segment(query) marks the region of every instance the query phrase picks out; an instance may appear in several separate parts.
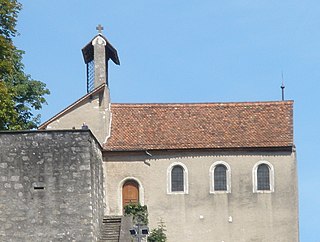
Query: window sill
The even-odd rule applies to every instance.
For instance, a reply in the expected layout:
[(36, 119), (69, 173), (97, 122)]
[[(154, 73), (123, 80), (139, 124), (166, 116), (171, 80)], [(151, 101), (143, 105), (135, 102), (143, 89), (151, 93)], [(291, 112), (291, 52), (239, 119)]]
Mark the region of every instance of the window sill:
[(210, 194), (227, 194), (231, 193), (231, 191), (210, 191)]
[(181, 195), (188, 194), (188, 192), (167, 192), (168, 195)]
[(252, 192), (256, 193), (265, 194), (271, 193), (275, 192), (272, 190), (257, 190)]

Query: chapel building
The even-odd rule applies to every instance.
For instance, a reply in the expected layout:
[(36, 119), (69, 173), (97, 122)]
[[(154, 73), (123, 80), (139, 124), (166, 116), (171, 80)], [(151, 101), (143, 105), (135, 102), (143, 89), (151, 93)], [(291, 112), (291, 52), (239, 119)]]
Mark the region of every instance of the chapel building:
[[(155, 228), (161, 219), (166, 225), (168, 241), (187, 242), (299, 242), (298, 213), (297, 165), (293, 134), (293, 101), (241, 102), (219, 103), (140, 103), (128, 104), (111, 102), (108, 75), (108, 67), (109, 59), (119, 66), (120, 62), (117, 51), (100, 32), (82, 50), (85, 63), (87, 67), (87, 93), (82, 97), (41, 125), (38, 131), (0, 134), (0, 144), (8, 155), (0, 156), (0, 170), (2, 177), (12, 172), (3, 184), (9, 184), (8, 180), (17, 183), (9, 185), (16, 189), (3, 195), (26, 200), (20, 206), (32, 206), (28, 203), (41, 204), (41, 212), (36, 206), (32, 209), (39, 212), (38, 219), (46, 220), (47, 216), (58, 223), (64, 219), (63, 213), (68, 211), (81, 231), (86, 231), (90, 226), (90, 238), (93, 242), (98, 239), (103, 218), (113, 217), (122, 218), (124, 206), (130, 203), (139, 203), (148, 207), (150, 228)], [(71, 221), (64, 228), (71, 228), (69, 234), (57, 225), (50, 238), (54, 238), (58, 231), (62, 239), (74, 238), (78, 241), (89, 241), (82, 237), (78, 237)], [(30, 140), (30, 147), (24, 152), (15, 155), (9, 143)], [(38, 235), (42, 224), (30, 213), (23, 221), (34, 221)], [(10, 154), (30, 169), (28, 175), (23, 170), (20, 163), (9, 160)], [(74, 196), (74, 200), (68, 196), (68, 188)], [(50, 214), (46, 213), (46, 206), (51, 206)], [(7, 232), (18, 225), (8, 226)], [(63, 199), (57, 198), (58, 193), (63, 194)], [(16, 167), (15, 171), (10, 171), (10, 167)], [(83, 207), (89, 208), (83, 213)], [(8, 201), (5, 206), (11, 207)], [(32, 152), (27, 151), (31, 146)]]

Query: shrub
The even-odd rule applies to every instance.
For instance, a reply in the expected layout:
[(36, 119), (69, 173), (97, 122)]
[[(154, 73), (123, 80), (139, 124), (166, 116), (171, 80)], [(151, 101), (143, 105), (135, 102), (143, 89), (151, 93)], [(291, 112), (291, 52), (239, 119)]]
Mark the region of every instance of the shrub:
[(124, 211), (125, 215), (132, 215), (133, 217), (133, 221), (135, 224), (139, 223), (144, 225), (148, 225), (148, 215), (147, 206), (145, 205), (143, 206), (139, 204), (134, 203), (130, 203), (124, 207)]
[(161, 218), (157, 228), (153, 229), (152, 230), (148, 238), (148, 242), (163, 242), (167, 241), (167, 237), (165, 233), (166, 229), (164, 228), (166, 227)]

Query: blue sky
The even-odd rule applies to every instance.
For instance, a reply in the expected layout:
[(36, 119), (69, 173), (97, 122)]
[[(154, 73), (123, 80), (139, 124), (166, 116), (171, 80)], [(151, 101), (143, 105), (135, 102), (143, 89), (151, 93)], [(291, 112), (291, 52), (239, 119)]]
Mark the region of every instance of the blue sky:
[(286, 87), (285, 98), (295, 101), (294, 121), (295, 141), (298, 156), (300, 211), (300, 236), (302, 242), (320, 242), (319, 225), (316, 220), (320, 213), (320, 194), (314, 188), (320, 187), (319, 173), (320, 165), (317, 149), (319, 144), (320, 130), (319, 96), (320, 84), (320, 2), (315, 0), (296, 1), (292, 0), (273, 1), (243, 0), (216, 1), (212, 0), (193, 1), (154, 1), (140, 0), (136, 1), (60, 0), (20, 0), (24, 7), (19, 16), (18, 29), (20, 35), (14, 40), (17, 46), (27, 52), (24, 57), (25, 69), (33, 78), (45, 82), (51, 91), (51, 95), (47, 97), (48, 104), (41, 112), (43, 122), (86, 93), (86, 71), (82, 56), (81, 50), (96, 34), (95, 26), (101, 23), (104, 27), (104, 34), (118, 51), (121, 65), (117, 66), (110, 63), (109, 79), (112, 102), (218, 102), (241, 101), (265, 101), (281, 99), (281, 72), (283, 74)]

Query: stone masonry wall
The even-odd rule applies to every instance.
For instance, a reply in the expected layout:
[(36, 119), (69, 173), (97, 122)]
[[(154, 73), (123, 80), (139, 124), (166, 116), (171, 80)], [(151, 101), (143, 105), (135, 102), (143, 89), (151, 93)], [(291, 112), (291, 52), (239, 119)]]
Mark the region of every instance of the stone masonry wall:
[(105, 206), (105, 199), (104, 178), (102, 160), (102, 154), (99, 146), (97, 142), (92, 142), (94, 140), (91, 140), (91, 166), (91, 182), (92, 186), (91, 191), (91, 195), (93, 199), (91, 200), (93, 216), (93, 228), (94, 238), (99, 236), (100, 229), (104, 214)]
[(91, 131), (52, 131), (8, 132), (0, 133), (0, 241), (97, 241), (100, 224), (103, 214), (103, 191), (101, 159), (101, 152), (97, 143), (90, 132)]

